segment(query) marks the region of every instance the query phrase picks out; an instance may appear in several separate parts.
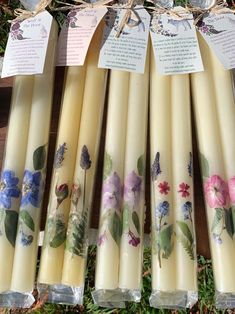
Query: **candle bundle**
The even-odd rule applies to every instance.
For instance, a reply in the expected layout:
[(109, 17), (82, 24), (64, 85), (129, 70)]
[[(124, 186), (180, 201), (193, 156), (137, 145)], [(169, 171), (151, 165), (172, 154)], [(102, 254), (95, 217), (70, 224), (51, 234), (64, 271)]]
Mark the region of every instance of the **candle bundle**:
[(50, 117), (52, 101), (54, 68), (54, 60), (57, 35), (57, 27), (56, 22), (53, 22), (49, 39), (44, 74), (35, 76), (32, 98), (32, 105), (30, 117), (27, 147), (26, 152), (26, 158), (24, 166), (24, 175), (22, 185), (22, 195), (19, 212), (19, 216), (13, 265), (11, 283), (10, 288), (11, 292), (1, 296), (1, 301), (6, 306), (29, 307), (34, 301), (33, 293), (36, 268), (38, 241), (38, 236), (40, 221), (40, 215), (45, 179), (46, 170), (47, 148), (49, 135)]
[(139, 301), (141, 296), (142, 261), (143, 241), (144, 210), (146, 145), (147, 123), (148, 93), (149, 59), (147, 57), (145, 75), (115, 71), (111, 72), (108, 106), (108, 111), (103, 176), (102, 196), (96, 266), (95, 291), (93, 295), (94, 301), (101, 306), (120, 307), (124, 306), (123, 301)]
[[(10, 289), (12, 269), (18, 216), (18, 211), (20, 203), (20, 193), (24, 172), (29, 125), (32, 100), (32, 96), (34, 77), (32, 76), (17, 76), (14, 80), (10, 116), (8, 126), (8, 132), (3, 165), (0, 183), (0, 293), (6, 292)], [(1, 303), (1, 296), (0, 298), (0, 305)]]
[(191, 307), (197, 300), (196, 265), (193, 202), (192, 159), (192, 149), (189, 83), (189, 75), (162, 76), (157, 73), (153, 53), (151, 63), (151, 79), (150, 118), (151, 168), (151, 177), (152, 181), (151, 190), (152, 244), (152, 292), (149, 303), (154, 307)]
[[(104, 100), (106, 85), (106, 70), (97, 68), (99, 53), (99, 48), (102, 32), (102, 28), (99, 27), (90, 46), (86, 62), (86, 67), (76, 68), (84, 76), (76, 75), (70, 81), (69, 71), (65, 86), (65, 95), (71, 90), (70, 95), (74, 100), (64, 97), (59, 130), (58, 145), (60, 145), (62, 138), (66, 145), (66, 149), (62, 164), (54, 169), (54, 186), (52, 185), (49, 213), (47, 220), (47, 226), (41, 263), (39, 277), (40, 289), (42, 294), (47, 293), (48, 297), (48, 301), (53, 302), (76, 304), (81, 304), (83, 300), (84, 279), (85, 275), (87, 249), (88, 245), (88, 230), (96, 167), (98, 157), (99, 143), (103, 112)], [(56, 246), (52, 245), (53, 240), (50, 235), (50, 227), (55, 229), (58, 224), (56, 216), (62, 219), (65, 230), (63, 240)], [(56, 270), (53, 270), (52, 258), (58, 266)], [(59, 186), (66, 186), (66, 193), (62, 193), (65, 188), (56, 188), (59, 181)], [(57, 190), (61, 190), (61, 200), (59, 203)], [(53, 206), (53, 200), (54, 198), (59, 206)], [(68, 224), (66, 243), (64, 248), (67, 225)], [(76, 95), (78, 91), (79, 86), (80, 100)], [(62, 232), (58, 229), (58, 234)], [(67, 128), (69, 123), (70, 129)], [(71, 67), (70, 72), (73, 71)]]
[(210, 245), (212, 258), (216, 292), (216, 303), (218, 307), (226, 308), (235, 306), (235, 280), (234, 282), (235, 271), (233, 262), (235, 258), (234, 239), (234, 183), (234, 176), (235, 172), (234, 161), (235, 146), (233, 136), (235, 129), (234, 125), (235, 117), (235, 106), (230, 73), (222, 68), (201, 36), (199, 36), (199, 41), (201, 49), (205, 71), (201, 73), (196, 73), (191, 75), (193, 98), (193, 102), (200, 156), (201, 168), (203, 179), (204, 194), (208, 224)]

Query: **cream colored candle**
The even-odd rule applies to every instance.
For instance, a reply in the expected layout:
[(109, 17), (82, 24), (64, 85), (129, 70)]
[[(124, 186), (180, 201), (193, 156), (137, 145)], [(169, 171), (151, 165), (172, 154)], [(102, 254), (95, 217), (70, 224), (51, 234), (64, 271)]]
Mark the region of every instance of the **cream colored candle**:
[[(173, 75), (171, 78), (171, 95), (172, 117), (172, 164), (173, 180), (172, 187), (174, 203), (173, 201), (175, 223), (176, 239), (175, 247), (176, 253), (176, 290), (185, 291), (189, 298), (188, 301), (192, 307), (192, 302), (195, 302), (195, 297), (197, 290), (197, 274), (196, 251), (195, 239), (194, 218), (193, 184), (192, 153), (191, 119), (190, 100), (189, 74)], [(190, 294), (194, 291), (194, 296)]]
[(112, 70), (110, 80), (108, 106), (108, 113), (106, 135), (104, 163), (102, 193), (102, 200), (100, 210), (99, 241), (98, 241), (96, 267), (95, 284), (96, 290), (102, 289), (111, 290), (118, 288), (119, 274), (119, 245), (121, 234), (121, 217), (122, 195), (122, 191), (124, 171), (125, 147), (126, 133), (126, 127), (128, 100), (129, 82), (129, 73), (120, 71)]
[[(234, 97), (232, 80), (232, 76), (230, 71), (224, 69), (222, 65), (219, 61), (214, 54), (212, 50), (210, 50), (210, 54), (212, 63), (212, 67), (213, 79), (215, 89), (216, 103), (216, 107), (218, 115), (219, 129), (220, 134), (221, 138), (222, 150), (224, 161), (226, 177), (228, 183), (231, 205), (234, 206), (235, 204), (235, 164), (234, 160), (235, 152), (235, 143), (234, 139), (235, 129), (235, 101)], [(233, 221), (235, 225), (235, 213), (233, 209)]]
[[(32, 93), (34, 81), (34, 76), (18, 76), (14, 78), (10, 116), (8, 126), (8, 131), (1, 177), (0, 184), (0, 235), (0, 293), (10, 289), (11, 278), (13, 259), (14, 255), (15, 237), (17, 225), (18, 211), (20, 203), (20, 191), (22, 184), (26, 154), (31, 107), (32, 99)], [(11, 196), (5, 196), (10, 187)], [(6, 223), (10, 221), (10, 225)], [(11, 173), (10, 180), (8, 179)]]
[[(141, 290), (142, 270), (143, 236), (145, 200), (145, 167), (146, 159), (147, 127), (148, 96), (149, 70), (149, 55), (146, 61), (145, 73), (141, 74), (131, 73), (129, 87), (128, 111), (127, 126), (126, 145), (125, 160), (125, 172), (123, 206), (123, 231), (121, 240), (120, 257), (119, 284), (120, 289)], [(135, 294), (131, 298), (135, 298)]]
[(221, 138), (219, 130), (219, 123), (216, 108), (216, 104), (215, 89), (213, 85), (212, 67), (209, 49), (203, 38), (199, 35), (199, 40), (205, 71), (191, 75), (194, 111), (196, 121), (196, 125), (200, 154), (201, 152), (201, 166), (204, 182), (204, 192), (206, 204), (206, 210), (208, 222), (209, 235), (213, 266), (216, 290), (222, 292), (235, 292), (235, 283), (234, 279), (235, 275), (234, 263), (235, 255), (234, 244), (232, 239), (225, 227), (225, 216), (228, 204), (228, 194), (227, 185), (225, 181), (226, 175), (225, 173)]
[(22, 190), (22, 197), (18, 225), (15, 251), (12, 275), (11, 290), (18, 292), (30, 292), (34, 289), (38, 244), (38, 235), (40, 223), (40, 216), (46, 169), (46, 162), (47, 148), (49, 136), (50, 119), (52, 103), (54, 68), (54, 60), (57, 35), (57, 27), (56, 22), (53, 22), (50, 35), (44, 71), (44, 74), (35, 76), (35, 82), (33, 92), (32, 107), (30, 119), (30, 123), (24, 175)]
[(81, 121), (77, 151), (76, 168), (75, 166), (73, 189), (72, 193), (68, 228), (61, 283), (66, 285), (83, 288), (84, 284), (84, 279), (86, 267), (86, 259), (88, 243), (88, 233), (89, 221), (95, 178), (95, 174), (98, 157), (100, 137), (103, 113), (106, 83), (106, 78), (107, 70), (97, 68), (99, 53), (99, 48), (102, 32), (102, 27), (94, 36), (87, 57), (87, 69)]
[(42, 284), (51, 284), (49, 285), (59, 284), (61, 281), (64, 253), (64, 248), (67, 224), (69, 212), (70, 200), (69, 196), (72, 186), (76, 157), (76, 148), (79, 131), (85, 79), (86, 65), (82, 67), (77, 66), (68, 68), (65, 81), (64, 88), (58, 133), (52, 181), (51, 183), (50, 196), (45, 232), (39, 271), (38, 282)]
[(170, 76), (162, 76), (157, 73), (155, 63), (153, 51), (151, 55), (150, 112), (150, 143), (151, 151), (152, 199), (152, 206), (151, 210), (152, 220), (152, 288), (153, 292), (149, 302), (154, 306), (164, 304), (164, 292), (174, 291), (176, 288), (176, 268), (173, 230), (174, 216), (173, 214), (174, 210), (172, 200), (172, 177), (171, 158), (172, 154), (171, 149), (171, 80)]

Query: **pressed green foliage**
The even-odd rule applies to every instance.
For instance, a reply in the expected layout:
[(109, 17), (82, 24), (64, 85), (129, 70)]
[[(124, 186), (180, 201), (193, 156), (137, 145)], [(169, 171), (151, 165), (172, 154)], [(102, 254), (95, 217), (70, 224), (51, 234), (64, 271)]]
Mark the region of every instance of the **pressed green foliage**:
[(160, 232), (158, 236), (159, 237), (158, 241), (160, 246), (160, 248), (163, 252), (162, 257), (166, 259), (168, 259), (172, 252), (174, 244), (173, 243), (173, 238), (172, 240), (173, 232), (173, 225), (169, 225)]
[(223, 212), (225, 211), (221, 208), (215, 208), (215, 212), (212, 224), (211, 231), (213, 232), (215, 229), (220, 223), (223, 217)]
[(145, 166), (144, 159), (144, 155), (142, 155), (138, 158), (137, 165), (138, 173), (140, 176), (144, 176), (145, 172)]
[(140, 224), (139, 217), (136, 211), (133, 211), (132, 214), (132, 219), (135, 227), (138, 233), (139, 235), (140, 233)]
[(6, 210), (5, 213), (6, 214), (4, 224), (6, 237), (13, 247), (15, 246), (15, 242), (17, 229), (18, 215), (18, 213), (12, 210)]
[(112, 159), (110, 155), (106, 152), (105, 151), (104, 160), (104, 168), (103, 172), (104, 180), (108, 179), (107, 178), (110, 174), (112, 170)]
[(44, 144), (43, 146), (39, 146), (34, 152), (33, 157), (33, 161), (34, 169), (37, 170), (41, 170), (45, 167), (46, 159), (46, 147)]
[(86, 236), (88, 221), (88, 208), (82, 215), (73, 220), (74, 221), (74, 225), (72, 227), (72, 233), (69, 238), (67, 242), (67, 248), (71, 253), (79, 256), (85, 258), (87, 242), (86, 244)]
[(123, 209), (122, 216), (122, 220), (123, 232), (125, 229), (125, 231), (129, 229), (129, 210), (128, 206), (126, 206)]
[(209, 164), (207, 160), (203, 154), (201, 152), (200, 155), (200, 159), (201, 169), (203, 177), (209, 177)]
[(178, 226), (183, 234), (192, 245), (194, 242), (193, 236), (191, 231), (188, 226), (187, 223), (186, 223), (182, 221), (178, 221), (176, 222)]
[(22, 210), (19, 215), (21, 222), (22, 220), (24, 224), (30, 229), (34, 232), (35, 230), (35, 225), (33, 220), (29, 213), (25, 210)]
[(63, 244), (66, 238), (66, 228), (64, 222), (62, 220), (58, 219), (56, 222), (56, 225), (55, 232), (54, 236), (52, 240), (50, 240), (50, 246), (54, 248), (56, 248)]
[(225, 209), (225, 226), (226, 230), (231, 238), (233, 239), (234, 232), (233, 217), (232, 208), (228, 208), (230, 209)]
[(119, 245), (120, 239), (122, 232), (121, 220), (119, 216), (115, 211), (113, 215), (111, 217), (110, 215), (108, 227), (111, 234), (115, 242)]

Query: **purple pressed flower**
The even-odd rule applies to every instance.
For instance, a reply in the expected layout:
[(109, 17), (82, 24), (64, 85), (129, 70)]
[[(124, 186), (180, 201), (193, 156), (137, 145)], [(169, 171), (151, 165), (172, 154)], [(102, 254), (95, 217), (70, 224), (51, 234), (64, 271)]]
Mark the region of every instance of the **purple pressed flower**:
[(0, 205), (1, 205), (5, 208), (10, 209), (11, 207), (11, 198), (18, 198), (20, 195), (20, 190), (18, 187), (19, 180), (16, 176), (15, 178), (15, 174), (13, 171), (5, 170), (7, 171), (3, 171), (0, 181)]
[(35, 207), (39, 207), (42, 199), (43, 189), (43, 183), (42, 176), (40, 171), (36, 172), (31, 172), (27, 170), (26, 170), (24, 174), (22, 189), (22, 193), (21, 206), (22, 207), (29, 204), (33, 205)]
[(112, 172), (114, 173), (106, 179), (103, 184), (102, 195), (103, 193), (103, 204), (104, 208), (107, 208), (120, 209), (121, 205), (122, 195), (122, 190), (121, 181), (117, 173), (116, 172)]
[(81, 156), (80, 161), (80, 165), (83, 170), (86, 170), (90, 168), (91, 166), (90, 153), (89, 155), (88, 149), (86, 145), (85, 144), (82, 148)]
[(142, 181), (141, 177), (136, 174), (135, 171), (132, 171), (132, 172), (128, 174), (125, 180), (124, 187), (124, 200), (132, 207), (137, 206), (137, 203), (138, 205), (140, 199), (141, 185)]
[(157, 218), (159, 218), (169, 215), (169, 203), (166, 201), (162, 201), (164, 202), (159, 203), (157, 207), (156, 208), (155, 213)]
[(107, 238), (106, 233), (105, 231), (104, 233), (100, 235), (98, 241), (98, 245), (101, 246)]
[(69, 193), (69, 189), (67, 184), (63, 183), (65, 184), (62, 184), (58, 186), (56, 184), (55, 193), (57, 197), (57, 202), (59, 206), (63, 201), (64, 200), (68, 197)]
[(54, 164), (54, 168), (58, 169), (59, 168), (60, 168), (64, 159), (64, 155), (66, 150), (67, 150), (66, 143), (61, 144), (63, 145), (59, 145), (59, 147), (56, 152), (55, 155)]
[(133, 232), (129, 230), (128, 235), (131, 239), (130, 239), (128, 243), (133, 246), (136, 247), (140, 244), (140, 238), (135, 236)]
[(218, 244), (222, 244), (222, 238), (221, 240), (220, 235), (213, 233), (213, 237), (216, 243)]

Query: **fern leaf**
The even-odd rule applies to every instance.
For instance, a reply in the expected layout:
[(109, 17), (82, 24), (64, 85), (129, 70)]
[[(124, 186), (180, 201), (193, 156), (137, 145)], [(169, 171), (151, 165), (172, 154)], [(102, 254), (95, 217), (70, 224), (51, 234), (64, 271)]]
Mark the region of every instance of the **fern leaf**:
[(189, 242), (185, 236), (178, 234), (177, 236), (177, 240), (180, 242), (187, 253), (189, 255), (190, 259), (194, 261), (195, 260), (194, 245), (189, 243)]

